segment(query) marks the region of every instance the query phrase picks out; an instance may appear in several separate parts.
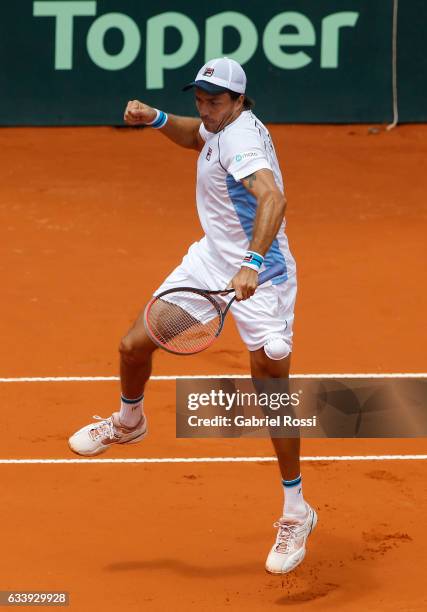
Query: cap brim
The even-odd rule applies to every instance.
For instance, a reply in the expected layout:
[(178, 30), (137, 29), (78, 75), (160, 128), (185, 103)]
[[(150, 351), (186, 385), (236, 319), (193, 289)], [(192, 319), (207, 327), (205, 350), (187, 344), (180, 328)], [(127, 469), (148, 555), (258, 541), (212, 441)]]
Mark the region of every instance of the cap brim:
[(194, 81), (190, 83), (183, 87), (182, 91), (187, 91), (192, 88), (195, 87), (199, 88), (213, 95), (228, 92), (231, 90), (220, 86), (203, 80), (197, 80), (199, 81)]

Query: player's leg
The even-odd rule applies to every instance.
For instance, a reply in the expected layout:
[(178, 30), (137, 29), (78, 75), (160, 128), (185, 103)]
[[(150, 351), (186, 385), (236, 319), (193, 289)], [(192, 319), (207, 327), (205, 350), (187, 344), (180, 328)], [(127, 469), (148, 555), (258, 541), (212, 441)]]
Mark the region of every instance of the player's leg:
[(122, 394), (125, 398), (134, 399), (143, 395), (145, 386), (151, 375), (152, 367), (152, 355), (157, 347), (150, 339), (146, 333), (143, 322), (143, 312), (141, 312), (133, 325), (121, 341), (119, 346), (120, 358), (120, 370), (121, 390)]
[[(292, 278), (280, 286), (260, 287), (250, 299), (237, 303), (232, 311), (240, 334), (250, 353), (251, 373), (253, 378), (263, 379), (270, 378), (281, 378), (285, 385), (289, 378), (292, 343), (293, 312), (296, 294), (296, 278)], [(303, 497), (300, 469), (300, 438), (272, 438), (279, 464), (284, 495), (284, 504), (281, 518), (273, 525), (278, 528), (276, 540), (267, 557), (266, 568), (270, 573), (284, 574), (292, 570), (304, 559), (307, 538), (316, 524), (317, 518), (315, 511), (306, 503)]]
[[(109, 418), (95, 417), (98, 422), (86, 425), (69, 438), (69, 447), (78, 454), (86, 456), (93, 456), (103, 452), (112, 445), (139, 442), (147, 435), (147, 421), (143, 412), (144, 393), (145, 385), (151, 375), (152, 363), (152, 354), (157, 347), (146, 334), (143, 321), (143, 311), (121, 341), (119, 346), (120, 360), (121, 396), (120, 410), (113, 413)], [(176, 287), (193, 284), (194, 280), (191, 273), (191, 263), (186, 255), (183, 261), (167, 278), (155, 293)]]
[[(272, 442), (277, 456), (282, 479), (284, 495), (284, 502), (282, 516), (274, 525), (278, 530), (276, 539), (268, 555), (265, 566), (267, 571), (274, 574), (283, 574), (291, 571), (299, 565), (305, 556), (307, 539), (317, 522), (316, 512), (304, 501), (302, 490), (302, 479), (300, 469), (300, 438), (280, 438), (272, 437)], [(263, 379), (268, 378), (279, 378), (283, 381), (289, 380), (291, 353), (281, 359), (270, 359), (266, 353), (266, 347), (263, 348), (250, 352), (251, 372), (253, 378)]]
[[(249, 350), (251, 371), (252, 377), (256, 379), (281, 379), (283, 385), (288, 385), (291, 359), (293, 314), (296, 291), (296, 281), (290, 281), (282, 286), (270, 286), (261, 288), (249, 299), (232, 306), (232, 312), (241, 337)], [(272, 442), (277, 456), (285, 493), (284, 514), (301, 515), (306, 514), (306, 507), (302, 495), (300, 464), (300, 438), (287, 438), (273, 437)], [(299, 495), (295, 496), (295, 491), (299, 491)], [(290, 486), (296, 484), (300, 486)]]
[[(271, 439), (278, 459), (279, 467), (283, 481), (292, 481), (300, 476), (300, 438), (280, 438), (272, 437)], [(289, 375), (291, 359), (291, 353), (285, 358), (278, 360), (272, 360), (268, 358), (263, 348), (249, 352), (250, 356), (251, 376), (256, 379), (271, 378), (289, 379)]]
[(102, 453), (114, 444), (122, 444), (140, 442), (147, 434), (147, 421), (143, 411), (144, 387), (151, 374), (152, 354), (157, 347), (147, 336), (143, 324), (143, 314), (142, 312), (119, 345), (120, 356), (121, 402), (119, 411), (106, 418), (95, 417), (98, 422), (86, 425), (69, 438), (69, 447), (79, 455), (92, 456)]

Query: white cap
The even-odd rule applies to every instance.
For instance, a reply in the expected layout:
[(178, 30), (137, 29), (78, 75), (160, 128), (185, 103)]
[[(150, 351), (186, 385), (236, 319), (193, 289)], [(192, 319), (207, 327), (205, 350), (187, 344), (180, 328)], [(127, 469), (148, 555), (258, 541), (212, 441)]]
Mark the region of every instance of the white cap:
[(204, 65), (199, 71), (195, 80), (184, 87), (183, 90), (185, 91), (193, 87), (198, 87), (209, 93), (216, 94), (222, 93), (225, 91), (231, 91), (241, 94), (245, 93), (247, 80), (246, 75), (241, 65), (233, 59), (225, 57), (211, 60)]

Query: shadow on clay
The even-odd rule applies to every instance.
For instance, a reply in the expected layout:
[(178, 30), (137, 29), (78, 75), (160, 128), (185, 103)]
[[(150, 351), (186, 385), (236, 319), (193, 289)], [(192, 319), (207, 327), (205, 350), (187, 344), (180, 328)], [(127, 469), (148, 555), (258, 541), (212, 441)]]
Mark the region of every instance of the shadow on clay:
[[(250, 575), (254, 577), (257, 588), (261, 587), (265, 592), (266, 604), (280, 606), (292, 606), (323, 599), (325, 607), (328, 602), (328, 596), (334, 594), (334, 604), (337, 604), (337, 596), (347, 600), (350, 591), (353, 600), (375, 587), (375, 582), (371, 575), (370, 566), (362, 555), (364, 543), (339, 537), (330, 532), (330, 525), (327, 531), (317, 529), (309, 539), (306, 558), (302, 564), (289, 574), (275, 576), (266, 573), (263, 566), (264, 561), (235, 564), (217, 564), (210, 566), (203, 566), (179, 559), (167, 558), (159, 558), (111, 563), (103, 568), (108, 572), (153, 571), (164, 570), (193, 579), (213, 579), (235, 575)], [(363, 582), (363, 592), (355, 588)]]
[(151, 570), (155, 571), (160, 570), (167, 570), (179, 574), (193, 578), (217, 578), (223, 576), (246, 574), (250, 573), (255, 575), (262, 572), (262, 564), (251, 563), (228, 565), (220, 565), (208, 567), (192, 564), (182, 560), (167, 558), (160, 558), (142, 561), (134, 561), (113, 563), (104, 567), (106, 571), (118, 572), (125, 571)]

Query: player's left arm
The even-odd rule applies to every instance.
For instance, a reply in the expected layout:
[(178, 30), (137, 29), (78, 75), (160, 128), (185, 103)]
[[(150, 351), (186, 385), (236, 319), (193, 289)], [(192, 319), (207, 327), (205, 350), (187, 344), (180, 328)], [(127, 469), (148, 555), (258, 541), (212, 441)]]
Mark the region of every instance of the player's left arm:
[[(256, 252), (264, 257), (280, 229), (284, 217), (286, 206), (286, 198), (276, 184), (273, 173), (270, 169), (261, 169), (242, 179), (243, 186), (257, 199), (257, 211), (254, 223), (252, 239), (249, 246), (249, 250)], [(244, 300), (253, 295), (257, 287), (258, 273), (250, 268), (243, 266), (231, 281), (231, 286), (235, 289), (237, 300)]]

